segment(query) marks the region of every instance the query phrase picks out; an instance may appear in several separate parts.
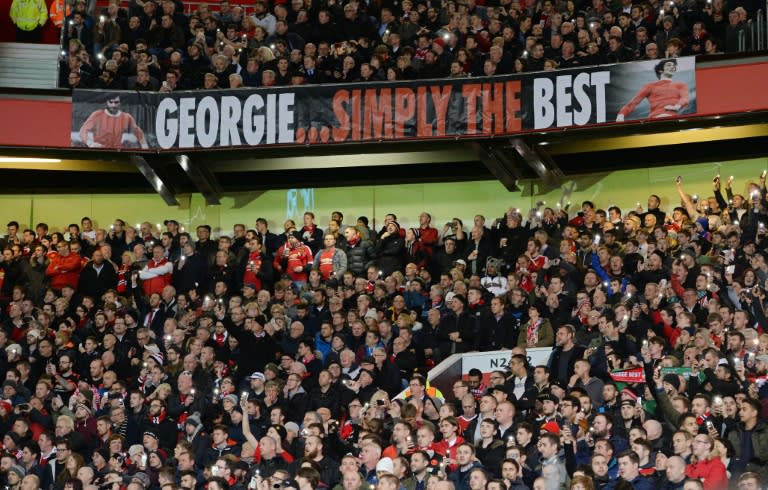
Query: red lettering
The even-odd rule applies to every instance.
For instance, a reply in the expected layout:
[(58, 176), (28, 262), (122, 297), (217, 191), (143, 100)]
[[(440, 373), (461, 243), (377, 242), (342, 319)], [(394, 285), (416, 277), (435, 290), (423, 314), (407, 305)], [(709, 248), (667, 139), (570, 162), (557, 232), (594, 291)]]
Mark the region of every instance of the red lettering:
[(504, 130), (504, 108), (503, 104), (504, 96), (503, 83), (498, 82), (483, 85), (483, 118), (483, 134), (502, 134)]
[(418, 112), (417, 123), (417, 136), (422, 137), (432, 137), (432, 125), (427, 121), (426, 86), (419, 86), (417, 93)]
[(436, 135), (439, 136), (446, 136), (446, 119), (448, 106), (452, 90), (452, 85), (447, 85), (442, 88), (438, 86), (431, 87), (432, 97), (434, 103), (435, 117), (437, 122)]
[(506, 132), (508, 133), (521, 132), (521, 120), (518, 116), (521, 107), (520, 94), (521, 84), (520, 80), (513, 80), (505, 83), (506, 92), (505, 99), (506, 121)]
[(466, 134), (477, 134), (477, 100), (480, 94), (481, 86), (480, 84), (467, 84), (462, 87), (462, 94), (466, 101), (467, 106), (466, 107)]
[(353, 90), (351, 95), (352, 99), (351, 103), (352, 105), (352, 123), (351, 127), (352, 135), (352, 141), (360, 141), (361, 139), (362, 126), (361, 123), (361, 109), (360, 90)]
[(405, 124), (415, 116), (415, 96), (412, 90), (408, 88), (397, 88), (395, 91), (395, 119), (394, 138), (405, 138)]
[(349, 114), (347, 113), (346, 106), (349, 100), (349, 93), (345, 90), (338, 90), (334, 95), (332, 101), (332, 106), (334, 114), (338, 121), (338, 125), (332, 129), (333, 140), (339, 142), (346, 141), (349, 137), (350, 126), (349, 125)]
[(391, 93), (391, 89), (387, 88), (383, 88), (378, 96), (375, 89), (365, 89), (364, 131), (363, 139), (392, 139), (393, 127), (392, 120)]

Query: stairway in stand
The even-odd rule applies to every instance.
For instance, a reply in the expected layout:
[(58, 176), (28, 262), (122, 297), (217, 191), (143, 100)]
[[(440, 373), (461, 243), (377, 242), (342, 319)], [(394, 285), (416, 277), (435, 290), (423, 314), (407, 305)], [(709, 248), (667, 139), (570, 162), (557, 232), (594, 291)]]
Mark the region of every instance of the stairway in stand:
[(57, 45), (46, 44), (0, 43), (0, 87), (9, 88), (21, 88), (52, 89), (57, 88), (58, 77), (57, 71), (60, 49)]

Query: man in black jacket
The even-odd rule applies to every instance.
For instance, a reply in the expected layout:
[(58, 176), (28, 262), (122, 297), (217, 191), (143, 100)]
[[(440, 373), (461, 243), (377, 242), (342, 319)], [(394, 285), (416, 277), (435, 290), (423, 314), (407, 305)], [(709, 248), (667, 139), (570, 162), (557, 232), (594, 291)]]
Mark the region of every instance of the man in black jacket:
[(244, 327), (235, 326), (230, 318), (226, 316), (226, 308), (222, 305), (217, 305), (215, 312), (218, 319), (222, 321), (230, 334), (238, 340), (241, 351), (250, 354), (241, 358), (237, 376), (236, 385), (239, 385), (241, 380), (246, 374), (256, 372), (263, 372), (266, 364), (274, 361), (277, 350), (277, 346), (272, 337), (266, 334), (264, 327), (255, 318), (246, 318)]
[(466, 298), (462, 295), (454, 295), (451, 300), (447, 302), (452, 311), (442, 319), (437, 334), (441, 354), (445, 357), (455, 353), (462, 353), (474, 349), (474, 322), (467, 312), (468, 304)]
[(519, 325), (516, 319), (509, 313), (505, 311), (505, 301), (503, 296), (492, 298), (490, 308), (490, 313), (482, 316), (479, 325), (479, 329), (478, 350), (485, 351), (497, 350), (505, 348), (510, 349), (516, 346)]
[(148, 415), (140, 429), (144, 437), (145, 445), (148, 438), (153, 438), (158, 441), (159, 447), (167, 451), (172, 451), (176, 444), (178, 434), (176, 424), (168, 415), (166, 408), (165, 402), (159, 399), (155, 399), (150, 403)]
[(575, 328), (569, 324), (559, 327), (556, 333), (555, 343), (556, 347), (552, 352), (549, 359), (548, 364), (553, 379), (565, 384), (567, 384), (574, 368), (575, 361), (583, 357), (584, 347), (574, 344)]
[(443, 249), (438, 252), (435, 257), (432, 264), (433, 267), (432, 274), (436, 276), (449, 272), (453, 267), (456, 260), (463, 258), (462, 252), (458, 251), (456, 246), (457, 244), (455, 239), (451, 237), (452, 238), (445, 238), (443, 244)]
[(82, 295), (92, 297), (98, 303), (100, 303), (100, 299), (106, 290), (115, 288), (117, 284), (117, 274), (111, 263), (105, 261), (102, 251), (97, 249), (93, 253), (91, 261), (87, 263), (80, 273), (79, 280), (78, 290)]

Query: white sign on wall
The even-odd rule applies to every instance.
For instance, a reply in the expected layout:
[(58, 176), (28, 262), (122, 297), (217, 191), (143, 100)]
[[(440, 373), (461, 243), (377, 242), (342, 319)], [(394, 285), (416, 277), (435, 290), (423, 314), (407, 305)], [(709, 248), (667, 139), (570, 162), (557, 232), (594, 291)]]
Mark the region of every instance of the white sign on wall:
[[(495, 370), (504, 370), (508, 367), (511, 356), (511, 351), (507, 350), (505, 351), (494, 351), (462, 354), (462, 374), (467, 375), (470, 369), (478, 369), (485, 374)], [(530, 348), (526, 349), (529, 364), (533, 366), (542, 365), (546, 365), (553, 349), (547, 346), (542, 348)]]

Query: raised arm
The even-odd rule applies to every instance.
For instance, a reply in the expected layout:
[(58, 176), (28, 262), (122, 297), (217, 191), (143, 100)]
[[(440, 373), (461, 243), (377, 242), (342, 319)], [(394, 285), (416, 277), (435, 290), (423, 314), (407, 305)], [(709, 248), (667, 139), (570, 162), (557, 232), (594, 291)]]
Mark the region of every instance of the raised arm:
[(260, 445), (258, 441), (251, 431), (250, 427), (250, 423), (248, 413), (248, 400), (244, 397), (240, 397), (240, 403), (243, 413), (242, 422), (242, 426), (243, 434), (247, 442), (248, 442), (253, 446), (254, 450)]
[(695, 220), (697, 215), (696, 207), (690, 197), (683, 191), (682, 186), (682, 177), (678, 176), (675, 180), (675, 184), (677, 192), (680, 197), (683, 204), (692, 220)]

